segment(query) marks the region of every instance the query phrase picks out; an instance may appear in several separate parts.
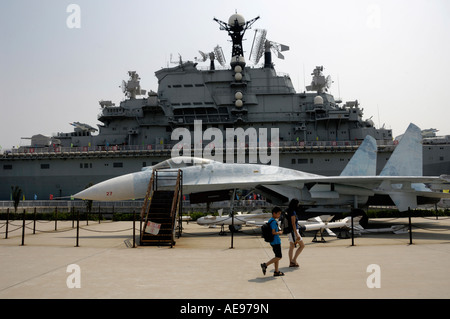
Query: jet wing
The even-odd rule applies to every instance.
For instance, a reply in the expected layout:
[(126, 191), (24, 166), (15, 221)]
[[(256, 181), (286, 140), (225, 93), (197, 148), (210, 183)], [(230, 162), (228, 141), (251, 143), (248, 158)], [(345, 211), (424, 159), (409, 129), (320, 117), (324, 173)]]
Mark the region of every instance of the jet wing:
[(405, 189), (413, 184), (419, 183), (428, 184), (441, 184), (448, 183), (448, 180), (438, 177), (404, 176), (335, 176), (331, 177), (319, 176), (275, 176), (265, 175), (241, 176), (241, 178), (229, 175), (215, 178), (210, 176), (206, 179), (198, 178), (194, 180), (185, 179), (184, 186), (187, 189), (197, 190), (228, 189), (239, 188), (243, 189), (248, 188), (253, 188), (260, 185), (284, 185), (292, 187), (301, 188), (306, 184), (316, 183), (321, 184), (340, 185), (357, 187), (371, 190), (375, 190), (379, 188), (386, 189), (390, 186), (395, 185), (403, 185), (399, 189)]

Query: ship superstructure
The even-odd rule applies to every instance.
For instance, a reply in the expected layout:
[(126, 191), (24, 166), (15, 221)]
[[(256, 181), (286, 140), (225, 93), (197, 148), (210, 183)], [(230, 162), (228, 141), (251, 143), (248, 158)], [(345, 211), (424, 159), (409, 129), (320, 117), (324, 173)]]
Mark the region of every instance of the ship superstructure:
[[(375, 128), (374, 123), (363, 118), (363, 110), (358, 101), (341, 102), (328, 93), (332, 80), (324, 74), (323, 66), (317, 66), (312, 72), (312, 81), (304, 92), (296, 92), (288, 75), (276, 73), (272, 59), (273, 52), (278, 58), (283, 58), (282, 52), (290, 47), (267, 40), (265, 30), (256, 30), (250, 56), (253, 65), (248, 64), (243, 55), (242, 36), (258, 18), (247, 21), (239, 14), (233, 14), (227, 23), (214, 19), (232, 39), (232, 55), (228, 67), (221, 48), (217, 46), (209, 53), (200, 52), (202, 60), (184, 61), (180, 58), (178, 65), (161, 69), (155, 72), (158, 82), (157, 92), (141, 90), (139, 74), (135, 71), (129, 71), (129, 80), (121, 82), (125, 98), (119, 105), (107, 100), (100, 101), (101, 112), (98, 117), (98, 130), (86, 124), (74, 122), (74, 132), (58, 134), (48, 138), (39, 135), (33, 136), (30, 147), (22, 147), (1, 157), (1, 172), (0, 199), (9, 199), (12, 185), (22, 187), (26, 198), (48, 199), (49, 194), (59, 197), (69, 196), (83, 189), (90, 183), (94, 183), (151, 165), (171, 157), (171, 150), (180, 141), (171, 139), (173, 131), (178, 128), (185, 128), (194, 134), (194, 124), (201, 122), (203, 131), (209, 128), (217, 128), (225, 135), (227, 129), (241, 128), (245, 130), (250, 128), (267, 129), (278, 128), (279, 140), (279, 165), (322, 175), (338, 175), (345, 166), (366, 135), (372, 135), (378, 142), (378, 169), (382, 168), (395, 147), (391, 129)], [(424, 155), (424, 175), (437, 175), (448, 172), (428, 172), (426, 166), (426, 155)], [(248, 143), (236, 141), (236, 147), (248, 148)], [(449, 158), (442, 161), (447, 170), (450, 162)], [(264, 60), (262, 67), (257, 65), (262, 56)], [(210, 140), (202, 140), (203, 148)]]

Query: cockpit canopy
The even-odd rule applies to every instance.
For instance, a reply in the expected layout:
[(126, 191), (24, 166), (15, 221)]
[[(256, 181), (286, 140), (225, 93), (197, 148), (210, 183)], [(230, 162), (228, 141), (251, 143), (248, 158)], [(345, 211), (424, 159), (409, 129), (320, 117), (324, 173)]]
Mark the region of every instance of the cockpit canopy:
[(155, 169), (159, 170), (159, 169), (182, 168), (191, 166), (204, 165), (214, 163), (218, 163), (215, 161), (210, 159), (194, 157), (189, 157), (182, 156), (178, 157), (174, 157), (159, 163), (153, 166), (146, 167), (141, 170)]

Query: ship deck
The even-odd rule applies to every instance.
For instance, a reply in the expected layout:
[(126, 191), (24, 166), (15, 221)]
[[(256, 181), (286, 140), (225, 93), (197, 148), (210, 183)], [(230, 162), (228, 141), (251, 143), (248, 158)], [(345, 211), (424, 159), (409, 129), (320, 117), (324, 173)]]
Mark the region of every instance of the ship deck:
[[(173, 248), (165, 246), (133, 246), (133, 222), (80, 222), (79, 244), (76, 248), (76, 230), (70, 221), (59, 221), (56, 232), (54, 222), (39, 222), (36, 234), (32, 234), (32, 226), (27, 224), (23, 247), (19, 220), (14, 222), (17, 226), (9, 225), (10, 232), (8, 239), (0, 238), (0, 299), (47, 298), (67, 299), (78, 298), (99, 298), (214, 299), (292, 299), (319, 298), (356, 299), (405, 298), (448, 298), (450, 291), (450, 231), (450, 219), (443, 217), (436, 219), (413, 218), (413, 245), (410, 244), (409, 234), (379, 233), (355, 237), (353, 247), (351, 238), (341, 239), (325, 236), (326, 243), (312, 241), (312, 233), (307, 233), (304, 238), (306, 247), (299, 259), (300, 269), (288, 268), (288, 245), (286, 237), (282, 235), (282, 258), (279, 269), (287, 274), (283, 277), (273, 277), (273, 266), (269, 266), (266, 276), (261, 273), (260, 263), (268, 261), (273, 255), (271, 248), (261, 237), (258, 229), (247, 227), (235, 235), (219, 236), (220, 228), (205, 228), (193, 222), (183, 223), (183, 233)], [(73, 264), (79, 265), (81, 288), (68, 288), (69, 277), (73, 272), (67, 267)], [(407, 219), (375, 219), (369, 224), (375, 227), (387, 227), (394, 224), (408, 224)], [(373, 269), (371, 265), (379, 265), (379, 288), (368, 288)]]

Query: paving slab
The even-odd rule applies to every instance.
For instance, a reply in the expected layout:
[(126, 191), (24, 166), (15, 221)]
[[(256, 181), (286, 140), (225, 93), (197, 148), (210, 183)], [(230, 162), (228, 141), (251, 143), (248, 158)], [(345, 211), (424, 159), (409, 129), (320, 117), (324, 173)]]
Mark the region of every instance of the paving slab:
[[(269, 266), (267, 274), (262, 274), (260, 263), (268, 261), (273, 255), (270, 245), (262, 239), (258, 228), (245, 227), (232, 237), (228, 231), (226, 236), (219, 236), (220, 228), (206, 228), (193, 222), (183, 223), (183, 233), (174, 246), (133, 246), (133, 222), (80, 222), (79, 239), (76, 247), (76, 230), (70, 221), (58, 222), (56, 232), (54, 222), (38, 222), (34, 235), (31, 221), (26, 221), (26, 231), (23, 246), (22, 239), (21, 221), (14, 221), (9, 226), (8, 240), (4, 238), (4, 221), (0, 221), (1, 230), (0, 247), (0, 299), (23, 299), (27, 298), (58, 299), (120, 299), (134, 298), (159, 299), (347, 299), (384, 299), (388, 298), (415, 299), (447, 299), (450, 293), (450, 220), (446, 218), (435, 219), (413, 218), (413, 245), (408, 234), (376, 233), (355, 237), (353, 247), (351, 238), (343, 239), (325, 236), (326, 243), (312, 241), (313, 233), (306, 233), (304, 239), (306, 246), (299, 259), (300, 268), (289, 268), (287, 237), (282, 236), (283, 258), (280, 262), (280, 270), (286, 273), (284, 277), (273, 277), (273, 267)], [(397, 224), (407, 225), (408, 219), (377, 219), (368, 225), (382, 228)]]

